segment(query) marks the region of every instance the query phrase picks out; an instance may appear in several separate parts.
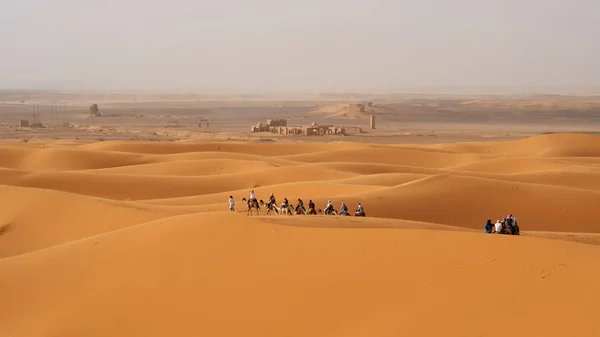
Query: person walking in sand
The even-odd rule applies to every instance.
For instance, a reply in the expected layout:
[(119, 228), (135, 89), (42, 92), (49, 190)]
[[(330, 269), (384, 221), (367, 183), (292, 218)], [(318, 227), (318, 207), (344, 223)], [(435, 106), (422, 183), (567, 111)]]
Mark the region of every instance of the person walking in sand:
[(233, 196), (230, 196), (229, 199), (229, 204), (228, 202), (229, 210), (233, 212), (234, 210), (235, 202)]

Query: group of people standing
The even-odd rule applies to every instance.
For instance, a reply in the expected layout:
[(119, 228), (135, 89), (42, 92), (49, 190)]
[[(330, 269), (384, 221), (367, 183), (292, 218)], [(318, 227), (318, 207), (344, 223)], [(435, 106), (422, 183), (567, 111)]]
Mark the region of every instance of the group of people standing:
[(491, 219), (488, 219), (484, 227), (485, 231), (485, 234), (501, 234), (516, 235), (520, 235), (519, 227), (515, 217), (511, 214), (501, 220), (497, 220), (493, 225)]

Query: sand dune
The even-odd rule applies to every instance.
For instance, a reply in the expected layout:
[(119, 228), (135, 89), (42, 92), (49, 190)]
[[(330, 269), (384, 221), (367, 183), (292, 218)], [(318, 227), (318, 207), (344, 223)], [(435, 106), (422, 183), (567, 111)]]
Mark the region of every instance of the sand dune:
[(390, 187), (396, 186), (427, 177), (428, 176), (424, 174), (408, 173), (382, 173), (380, 174), (373, 174), (365, 176), (361, 176), (353, 177), (338, 181), (340, 182), (357, 185), (387, 186)]
[(454, 170), (469, 171), (473, 171), (489, 173), (499, 173), (503, 174), (554, 171), (570, 171), (593, 172), (600, 172), (600, 167), (596, 167), (588, 165), (578, 165), (574, 163), (568, 163), (557, 160), (542, 158), (502, 157), (470, 163), (453, 167)]
[(28, 170), (59, 171), (66, 170), (78, 170), (104, 168), (119, 166), (144, 164), (151, 162), (146, 157), (140, 154), (127, 154), (115, 152), (89, 151), (84, 151), (76, 149), (52, 148), (20, 148), (0, 147), (0, 166), (4, 168), (10, 168)]
[[(486, 219), (498, 220), (511, 213), (530, 230), (542, 230), (572, 232), (600, 233), (600, 212), (592, 206), (600, 203), (600, 192), (573, 188), (525, 183), (519, 183), (480, 178), (446, 175), (437, 175), (413, 181), (391, 188), (355, 195), (340, 196), (335, 198), (353, 206), (361, 201), (371, 216), (421, 221), (482, 229)], [(316, 198), (315, 202), (322, 204), (326, 202), (325, 198)], [(591, 206), (582, 209), (583, 204)]]
[(335, 150), (323, 152), (293, 155), (282, 157), (291, 160), (313, 163), (318, 162), (341, 162), (374, 163), (401, 165), (434, 168), (441, 168), (475, 162), (489, 157), (478, 154), (466, 154), (434, 152), (425, 150), (400, 148), (373, 148), (342, 150)]
[[(286, 196), (291, 203), (295, 204), (297, 198), (301, 198), (307, 201), (311, 198), (317, 200), (320, 196), (323, 200), (328, 197), (332, 198), (336, 196), (353, 195), (382, 189), (386, 187), (378, 185), (366, 186), (360, 183), (352, 184), (343, 180), (340, 182), (331, 182), (327, 181), (315, 182), (293, 182), (254, 188), (255, 192), (259, 195), (261, 199), (267, 200), (271, 193), (273, 193), (278, 196), (280, 201)], [(210, 194), (194, 196), (173, 198), (164, 198), (148, 200), (140, 200), (140, 202), (149, 204), (170, 205), (174, 206), (181, 205), (191, 206), (198, 205), (216, 204), (220, 202), (222, 210), (224, 203), (226, 208), (228, 199), (230, 195), (237, 199), (238, 208), (240, 208), (240, 199), (247, 198), (248, 189), (239, 190)]]
[(339, 119), (343, 118), (350, 119), (368, 119), (369, 117), (368, 113), (361, 112), (356, 108), (347, 103), (345, 104), (336, 104), (322, 107), (312, 110), (307, 114), (312, 115), (320, 116), (326, 118), (334, 118)]
[(462, 153), (466, 152), (470, 153), (493, 154), (500, 155), (540, 157), (600, 157), (600, 137), (583, 134), (550, 134), (512, 141), (502, 142), (474, 143), (458, 144), (439, 144), (427, 146), (427, 147), (454, 151)]
[(28, 188), (0, 185), (0, 203), (2, 207), (0, 214), (0, 225), (4, 230), (0, 237), (0, 257), (10, 256), (75, 240), (164, 217), (195, 212), (196, 209), (188, 207), (175, 207), (153, 206), (128, 202), (114, 202), (110, 200), (93, 198), (67, 193), (34, 188)]
[[(276, 166), (267, 162), (252, 160), (226, 159), (205, 159), (203, 160), (192, 160), (170, 161), (140, 165), (133, 165), (99, 169), (93, 170), (93, 172), (101, 173), (114, 174), (143, 175), (162, 175), (185, 176), (207, 175), (230, 174), (253, 172), (270, 169)], [(87, 171), (92, 173), (92, 170)]]
[(265, 143), (257, 144), (240, 142), (191, 144), (181, 143), (157, 143), (150, 146), (146, 143), (124, 142), (113, 141), (109, 142), (101, 142), (79, 146), (79, 148), (90, 150), (114, 151), (134, 153), (157, 154), (171, 154), (201, 152), (217, 152), (236, 153), (260, 155), (283, 155), (293, 153), (309, 153), (330, 148), (340, 149), (355, 148), (364, 148), (363, 144), (334, 143), (327, 146), (323, 144), (303, 144), (305, 143), (291, 144)]
[[(41, 147), (30, 145), (0, 145), (0, 336), (399, 336), (595, 336), (594, 316), (600, 299), (600, 190), (600, 137), (574, 134), (553, 134), (505, 142), (422, 145), (379, 145), (344, 143), (213, 143), (101, 142), (79, 145), (74, 142), (49, 142)], [(301, 216), (247, 215), (240, 201), (252, 188), (265, 202), (273, 192), (280, 203), (285, 195), (293, 205), (298, 197), (315, 201), (320, 209), (331, 199), (337, 209), (343, 200), (352, 209), (361, 201), (368, 217)], [(498, 219), (514, 213), (524, 234), (520, 236), (484, 235), (482, 227), (487, 219)], [(226, 211), (230, 194), (237, 200), (236, 212)], [(497, 314), (507, 319), (495, 321)]]
[[(396, 336), (401, 334), (426, 336), (462, 336), (466, 335), (557, 336), (595, 336), (594, 320), (600, 286), (596, 270), (600, 267), (600, 247), (567, 242), (523, 237), (519, 239), (448, 231), (383, 229), (301, 228), (264, 223), (259, 220), (233, 214), (215, 213), (168, 218), (11, 258), (0, 260), (0, 286), (3, 291), (3, 304), (0, 308), (0, 334), (82, 336), (187, 336), (200, 335), (223, 336), (303, 336), (310, 335), (349, 336)], [(465, 317), (478, 317), (481, 312), (511, 312), (511, 323), (494, 324), (488, 320), (465, 321)], [(482, 253), (501, 251), (503, 256)]]
[(587, 189), (596, 191), (600, 191), (600, 172), (580, 172), (558, 171), (547, 171), (545, 172), (533, 172), (504, 176), (503, 179), (541, 184)]
[(237, 174), (210, 175), (189, 177), (183, 176), (112, 174), (81, 172), (35, 172), (12, 179), (5, 179), (3, 183), (9, 185), (44, 188), (106, 198), (136, 200), (166, 197), (176, 197), (217, 193), (223, 191), (238, 190), (247, 186), (270, 186), (282, 183), (321, 180), (352, 177), (352, 174), (303, 167), (299, 169), (293, 168), (274, 168)]

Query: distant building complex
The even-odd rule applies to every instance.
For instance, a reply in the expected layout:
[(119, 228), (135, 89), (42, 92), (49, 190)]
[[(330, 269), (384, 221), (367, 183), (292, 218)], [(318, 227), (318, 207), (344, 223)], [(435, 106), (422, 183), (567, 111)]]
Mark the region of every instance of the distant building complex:
[(267, 119), (265, 126), (260, 122), (250, 128), (252, 132), (269, 132), (274, 134), (287, 135), (319, 136), (328, 135), (346, 135), (346, 128), (332, 125), (319, 125), (314, 122), (309, 126), (298, 126), (292, 127), (287, 125), (287, 119)]

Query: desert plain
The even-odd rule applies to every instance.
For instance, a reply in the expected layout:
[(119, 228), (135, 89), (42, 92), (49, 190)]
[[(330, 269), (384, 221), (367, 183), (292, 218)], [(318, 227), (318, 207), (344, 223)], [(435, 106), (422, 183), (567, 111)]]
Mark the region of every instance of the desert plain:
[[(174, 336), (598, 336), (596, 317), (600, 309), (600, 139), (600, 95), (388, 95), (328, 94), (270, 98), (258, 96), (205, 96), (189, 94), (98, 94), (33, 92), (0, 92), (0, 337)], [(251, 189), (265, 202), (272, 192), (278, 200), (312, 200), (322, 209), (330, 199), (338, 210), (343, 200), (353, 212), (359, 202), (364, 206), (367, 217), (287, 215), (247, 214), (241, 199), (248, 198)], [(271, 118), (285, 118), (290, 125), (333, 124), (351, 129), (346, 135), (294, 136), (250, 131), (250, 127)], [(522, 229), (519, 236), (484, 234), (485, 220), (495, 221), (512, 213)], [(355, 103), (374, 102), (363, 112), (355, 110)], [(227, 209), (229, 195), (236, 199), (235, 212)], [(369, 115), (376, 116), (376, 129), (369, 129)], [(98, 104), (100, 115), (92, 116), (90, 105)]]

